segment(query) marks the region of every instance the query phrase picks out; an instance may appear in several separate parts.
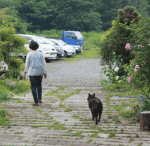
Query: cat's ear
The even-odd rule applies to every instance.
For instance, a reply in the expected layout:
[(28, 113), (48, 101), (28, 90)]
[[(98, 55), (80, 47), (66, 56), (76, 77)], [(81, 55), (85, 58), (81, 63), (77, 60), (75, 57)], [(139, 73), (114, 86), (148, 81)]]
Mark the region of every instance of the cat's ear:
[(88, 94), (89, 98), (91, 96), (89, 92)]
[(95, 93), (92, 95), (95, 96)]

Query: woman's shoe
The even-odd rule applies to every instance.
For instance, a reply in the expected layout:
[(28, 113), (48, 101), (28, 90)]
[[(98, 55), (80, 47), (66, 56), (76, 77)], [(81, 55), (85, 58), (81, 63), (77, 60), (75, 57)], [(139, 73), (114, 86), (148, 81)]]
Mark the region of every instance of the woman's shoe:
[(42, 100), (38, 100), (39, 103), (42, 103)]
[(37, 103), (33, 104), (33, 106), (40, 106), (38, 105), (40, 104)]

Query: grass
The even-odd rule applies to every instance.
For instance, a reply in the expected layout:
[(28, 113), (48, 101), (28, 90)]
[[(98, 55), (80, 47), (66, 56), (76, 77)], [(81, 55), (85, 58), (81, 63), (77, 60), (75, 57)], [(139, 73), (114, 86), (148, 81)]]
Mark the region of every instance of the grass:
[(0, 104), (0, 126), (4, 125), (8, 125), (9, 127), (9, 116), (8, 118), (9, 115), (7, 111), (8, 110), (2, 109), (2, 106)]
[(133, 138), (130, 138), (129, 142), (130, 144), (133, 140)]
[(68, 107), (65, 111), (65, 112), (69, 112), (73, 110), (69, 108)]
[(40, 115), (42, 112), (42, 110), (41, 109), (37, 109), (37, 111)]
[(62, 101), (71, 96), (75, 94), (77, 94), (82, 90), (78, 89), (80, 90), (77, 90), (73, 92), (69, 92), (64, 95), (58, 94), (57, 97)]
[[(143, 92), (141, 90), (134, 88), (129, 84), (128, 83), (124, 83), (124, 84), (119, 83), (117, 84), (112, 84), (104, 86), (105, 91), (111, 93), (109, 94), (113, 94), (115, 96), (134, 96), (132, 95), (137, 96), (143, 95)], [(145, 91), (149, 90), (145, 87), (142, 89)]]
[[(134, 108), (135, 107), (137, 103), (137, 99), (131, 99), (129, 98), (125, 99), (121, 99), (121, 98), (117, 100), (121, 102), (120, 105), (111, 105), (110, 102), (111, 101), (114, 103), (116, 103), (112, 100), (111, 99), (111, 97), (116, 96), (120, 96), (118, 95), (125, 96), (131, 96), (135, 95), (135, 93), (137, 93), (136, 95), (141, 95), (141, 91), (137, 91), (137, 89), (130, 90), (127, 83), (125, 86), (124, 84), (121, 88), (120, 86), (118, 91), (118, 85), (116, 84), (113, 84), (109, 85), (105, 85), (104, 88), (107, 93), (106, 101), (106, 105), (117, 110), (122, 117), (130, 119), (130, 118), (135, 117), (135, 113)], [(115, 117), (112, 118), (116, 123), (121, 123), (121, 120)], [(111, 114), (110, 116), (109, 114), (108, 118), (111, 118)], [(130, 109), (125, 109), (128, 107)], [(136, 92), (133, 92), (135, 91), (136, 91)]]
[(65, 106), (60, 102), (59, 107), (62, 108)]
[(98, 132), (99, 131), (94, 131), (93, 130), (94, 134), (91, 134), (90, 137), (93, 138), (98, 138), (98, 134), (97, 136)]
[(84, 132), (80, 131), (75, 133), (71, 136), (82, 136), (80, 135)]
[(80, 138), (86, 137), (84, 135), (80, 135), (84, 132), (80, 131), (75, 133), (71, 136), (81, 137)]
[(115, 136), (116, 134), (116, 133), (112, 131), (113, 132), (110, 132), (108, 137), (110, 138)]
[(48, 129), (55, 130), (66, 130), (67, 129), (64, 125), (59, 123), (59, 122), (52, 120), (54, 121), (50, 121), (50, 122), (54, 122), (52, 126), (46, 125), (36, 125), (32, 126), (33, 128), (42, 127), (47, 127)]
[(115, 121), (117, 123), (121, 123), (121, 120), (117, 117), (119, 116), (115, 116), (113, 117), (113, 121)]
[[(81, 89), (70, 92), (69, 90), (66, 94), (66, 92), (64, 92), (64, 88), (66, 87), (60, 87), (60, 88), (49, 93), (46, 93), (45, 96), (54, 96), (58, 98), (62, 101), (71, 96), (75, 94), (77, 94), (82, 90), (79, 90)], [(63, 106), (61, 103), (60, 106)]]
[(86, 142), (88, 143), (92, 142), (92, 140), (91, 138), (89, 141)]
[(142, 142), (137, 146), (142, 146), (143, 144), (143, 142)]
[(59, 92), (57, 91), (64, 90), (65, 87), (61, 87), (57, 89), (52, 91), (53, 92), (46, 93), (45, 96), (53, 96)]
[(80, 117), (79, 116), (74, 114), (72, 117), (74, 117), (76, 119), (80, 119)]
[(22, 94), (29, 91), (30, 87), (30, 82), (28, 80), (24, 80), (8, 79), (0, 79), (0, 102), (7, 101), (11, 99), (12, 99), (12, 97), (16, 94)]

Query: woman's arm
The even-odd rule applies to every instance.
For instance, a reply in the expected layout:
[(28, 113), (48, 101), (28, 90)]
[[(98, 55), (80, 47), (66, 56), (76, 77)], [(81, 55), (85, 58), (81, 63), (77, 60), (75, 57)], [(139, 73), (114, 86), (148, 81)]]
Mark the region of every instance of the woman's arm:
[(44, 66), (46, 70), (46, 73), (44, 75), (44, 79), (48, 78), (47, 77), (47, 67), (45, 59), (43, 55), (41, 56), (43, 56), (43, 60)]
[(27, 71), (28, 73), (29, 65), (29, 56), (28, 53), (26, 59), (25, 63), (24, 76), (24, 80), (26, 76)]

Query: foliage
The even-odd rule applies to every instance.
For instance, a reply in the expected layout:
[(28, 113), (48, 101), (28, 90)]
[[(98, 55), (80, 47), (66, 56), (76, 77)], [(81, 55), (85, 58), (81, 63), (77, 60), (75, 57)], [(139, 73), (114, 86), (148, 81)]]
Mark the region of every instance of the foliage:
[(6, 110), (0, 109), (0, 126), (5, 125), (9, 125), (8, 120), (9, 122), (9, 118), (7, 116), (8, 114)]
[(94, 2), (75, 0), (57, 0), (57, 4), (55, 0), (47, 1), (40, 1), (34, 0), (32, 1), (26, 0), (24, 1), (20, 1), (18, 7), (16, 7), (19, 16), (28, 22), (33, 22), (32, 24), (32, 28), (28, 29), (34, 31), (35, 31), (39, 29), (42, 30), (46, 30), (52, 28), (69, 30), (67, 29), (76, 30), (86, 30), (88, 31), (93, 29), (96, 30), (100, 30), (102, 25), (101, 26), (102, 23), (100, 18), (100, 14), (97, 12), (93, 11), (94, 9), (95, 4), (92, 3)]
[(0, 10), (0, 28), (3, 28), (8, 27), (6, 28), (11, 27), (17, 27), (18, 25), (18, 19), (10, 15), (8, 15), (6, 14), (9, 9), (7, 8), (3, 8), (5, 9)]
[(11, 78), (10, 77), (18, 79), (16, 78), (20, 78), (21, 74), (21, 70), (22, 72), (24, 68), (24, 63), (22, 59), (18, 58), (11, 57), (9, 61), (9, 71), (10, 72), (6, 73), (6, 77), (7, 77)]
[(125, 24), (125, 22), (127, 26), (128, 24), (128, 27), (133, 20), (134, 20), (134, 23), (136, 23), (140, 20), (142, 19), (141, 15), (134, 7), (128, 6), (123, 9), (120, 9), (119, 12), (119, 23), (121, 23)]
[[(134, 29), (134, 38), (133, 38), (135, 43), (132, 43), (131, 46), (133, 54), (135, 54), (135, 57), (131, 62), (129, 69), (129, 74), (128, 72), (129, 78), (131, 80), (127, 80), (130, 82), (136, 87), (142, 90), (142, 88), (146, 85), (149, 89), (150, 85), (150, 77), (149, 73), (150, 67), (150, 48), (148, 40), (149, 40), (150, 36), (149, 26), (150, 24), (150, 19), (146, 19), (146, 20), (141, 21), (136, 25), (131, 25), (133, 31)], [(148, 96), (150, 92), (150, 90), (149, 90), (146, 92), (145, 90), (144, 94), (148, 93), (147, 94), (146, 96), (149, 98)]]
[[(18, 20), (12, 16), (5, 15), (8, 9), (4, 9), (0, 11), (0, 45), (0, 59), (5, 61), (8, 65), (9, 73), (8, 71), (9, 76), (12, 75), (12, 77), (17, 77), (17, 75), (20, 75), (20, 71), (23, 69), (21, 67), (23, 63), (18, 59), (15, 59), (9, 56), (18, 56), (18, 54), (22, 53), (26, 54), (27, 52), (27, 51), (24, 47), (24, 45), (26, 42), (25, 38), (20, 37), (16, 35), (13, 35), (16, 33), (15, 26), (16, 28), (18, 24)], [(19, 65), (16, 65), (17, 64)]]
[(150, 97), (150, 77), (149, 73), (150, 67), (150, 49), (149, 42), (150, 34), (149, 27), (150, 23), (150, 19), (145, 19), (144, 21), (140, 20), (138, 24), (134, 25), (133, 24), (130, 26), (134, 32), (134, 38), (133, 36), (134, 43), (131, 44), (131, 48), (134, 55), (135, 53), (135, 57), (131, 62), (128, 70), (128, 82), (135, 88), (140, 89), (147, 98), (146, 98), (142, 104), (141, 108), (138, 110), (137, 115), (137, 119), (139, 119), (139, 112), (144, 111), (148, 111), (150, 106), (150, 101), (149, 103)]
[(25, 53), (26, 49), (25, 51), (24, 44), (26, 41), (25, 39), (18, 36), (14, 35), (16, 31), (15, 28), (18, 24), (18, 20), (15, 18), (11, 16), (6, 15), (6, 13), (8, 9), (4, 9), (0, 11), (0, 41), (1, 47), (0, 45), (0, 50), (1, 58), (4, 59), (5, 62), (9, 63), (9, 57), (11, 52), (16, 53), (14, 52), (18, 53), (22, 52)]
[(0, 98), (3, 99), (1, 98), (6, 99), (11, 99), (12, 96), (14, 96), (14, 94), (20, 94), (26, 92), (30, 90), (30, 84), (29, 80), (25, 80), (9, 79), (0, 79)]
[[(150, 49), (149, 42), (150, 34), (149, 27), (150, 23), (150, 19), (146, 19), (144, 20), (140, 20), (138, 21), (140, 22), (136, 23), (131, 22), (129, 26), (124, 24), (125, 28), (125, 29), (129, 30), (128, 29), (132, 30), (133, 38), (132, 36), (132, 41), (128, 42), (129, 41), (125, 42), (130, 44), (127, 48), (127, 44), (126, 46), (126, 50), (129, 50), (132, 55), (134, 56), (132, 60), (130, 60), (129, 64), (127, 64), (123, 66), (124, 70), (126, 73), (124, 80), (123, 81), (122, 78), (125, 76), (119, 76), (119, 79), (121, 79), (120, 81), (117, 81), (113, 80), (114, 78), (111, 78), (111, 74), (113, 77), (117, 76), (120, 69), (118, 66), (118, 71), (113, 75), (114, 71), (113, 73), (112, 69), (108, 70), (108, 74), (110, 79), (113, 83), (117, 84), (116, 88), (117, 87), (119, 86), (119, 82), (121, 81), (122, 84), (128, 84), (129, 86), (133, 91), (131, 95), (134, 95), (138, 93), (138, 95), (143, 94), (141, 95), (145, 95), (146, 99), (144, 99), (144, 101), (140, 103), (141, 105), (136, 115), (137, 120), (139, 120), (139, 114), (141, 111), (145, 111), (149, 110), (150, 102), (149, 103), (150, 97), (149, 98), (150, 90), (150, 77), (149, 73), (150, 67)], [(132, 115), (132, 113), (128, 113), (126, 116)], [(138, 90), (138, 92), (133, 92), (136, 90)], [(116, 59), (116, 65), (118, 61)], [(106, 69), (105, 72), (107, 72)], [(125, 77), (128, 76), (127, 78)]]
[(102, 29), (104, 31), (111, 27), (111, 21), (115, 19), (117, 17), (118, 13), (118, 9), (122, 9), (126, 6), (132, 6), (136, 8), (142, 15), (142, 17), (147, 19), (150, 11), (149, 10), (149, 2), (146, 0), (111, 0), (98, 0), (100, 1), (94, 0), (90, 1), (84, 0), (52, 0), (48, 1), (48, 0), (44, 1), (40, 0), (31, 0), (33, 1), (27, 0), (1, 0), (0, 3), (1, 9), (8, 7), (7, 15), (9, 15), (13, 16), (19, 20), (18, 22), (17, 33), (26, 33), (26, 30), (34, 32), (37, 30), (43, 31), (42, 30), (56, 29), (65, 30), (72, 29), (70, 30), (89, 31), (94, 30), (98, 31)]
[[(121, 15), (128, 12), (125, 11), (130, 11), (128, 17), (131, 18), (132, 18), (132, 15), (134, 15), (134, 11), (136, 11), (135, 8), (131, 7), (125, 7), (124, 9), (119, 11), (119, 14), (121, 18), (119, 18), (119, 22), (122, 22), (118, 24), (118, 20), (117, 19), (112, 22), (112, 26), (109, 31), (109, 32), (106, 33), (106, 35), (104, 35), (104, 39), (102, 39), (101, 44), (101, 53), (103, 62), (109, 63), (114, 62), (116, 61), (117, 63), (116, 65), (120, 67), (121, 66), (125, 64), (129, 64), (129, 61), (134, 58), (133, 54), (130, 53), (130, 50), (126, 50), (125, 48), (126, 42), (131, 42), (133, 37), (132, 30), (125, 27), (126, 25), (130, 25), (130, 24), (134, 19), (125, 19), (126, 16), (127, 15)], [(136, 18), (138, 22), (141, 18), (139, 13), (137, 13), (135, 15), (137, 14), (137, 16)], [(125, 20), (126, 20), (126, 24), (125, 21)], [(116, 54), (113, 54), (114, 53)]]
[(149, 10), (149, 4), (150, 2), (147, 0), (128, 0), (128, 2), (129, 4), (127, 5), (131, 6), (136, 7), (136, 8), (141, 14), (144, 20), (145, 19), (149, 18), (150, 11)]
[(61, 37), (62, 35), (62, 31), (60, 30), (55, 29), (52, 29), (48, 30), (42, 30), (44, 31), (37, 30), (35, 33), (38, 35), (46, 37)]
[(98, 11), (101, 15), (101, 19), (103, 23), (102, 30), (106, 31), (107, 30), (111, 27), (111, 22), (117, 17), (118, 13), (118, 9), (121, 9), (125, 7), (125, 6), (129, 4), (130, 3), (126, 0), (110, 0), (112, 1), (108, 0), (101, 0), (101, 5), (99, 5), (96, 7), (96, 11)]

